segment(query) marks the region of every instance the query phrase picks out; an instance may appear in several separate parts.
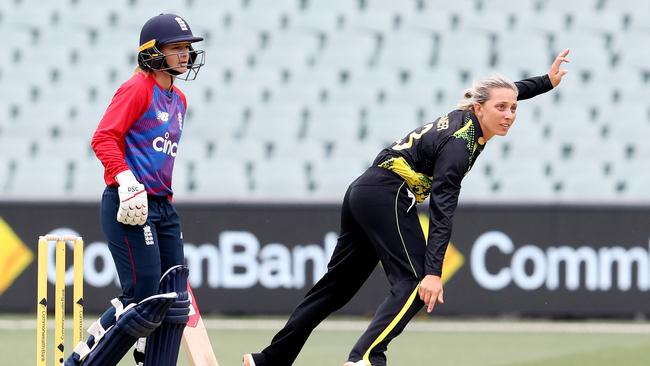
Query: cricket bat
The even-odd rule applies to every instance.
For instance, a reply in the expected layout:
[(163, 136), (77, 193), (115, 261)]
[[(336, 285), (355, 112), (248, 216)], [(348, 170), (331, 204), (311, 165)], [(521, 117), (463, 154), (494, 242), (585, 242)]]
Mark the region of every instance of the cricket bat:
[(219, 365), (213, 350), (195, 298), (188, 282), (188, 293), (191, 301), (189, 319), (182, 336), (182, 344), (189, 361), (189, 365), (194, 366), (217, 366)]

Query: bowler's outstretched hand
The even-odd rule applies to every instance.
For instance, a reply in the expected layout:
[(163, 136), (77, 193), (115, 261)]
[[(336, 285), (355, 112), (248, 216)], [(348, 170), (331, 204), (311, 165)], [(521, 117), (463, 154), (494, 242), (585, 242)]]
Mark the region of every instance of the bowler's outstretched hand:
[(565, 69), (561, 69), (561, 64), (564, 62), (568, 63), (571, 61), (567, 57), (570, 51), (568, 48), (563, 51), (559, 53), (552, 64), (548, 73), (548, 76), (551, 82), (553, 87), (559, 85), (562, 79), (569, 71)]

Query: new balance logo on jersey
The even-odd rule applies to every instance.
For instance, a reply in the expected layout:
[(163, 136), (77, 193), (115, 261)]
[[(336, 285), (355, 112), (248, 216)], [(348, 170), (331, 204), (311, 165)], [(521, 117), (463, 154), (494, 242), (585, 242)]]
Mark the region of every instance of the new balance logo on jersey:
[(179, 17), (176, 17), (175, 19), (183, 31), (187, 31), (188, 29), (187, 25), (183, 19)]
[(180, 131), (182, 131), (183, 127), (183, 117), (181, 112), (178, 112), (177, 116), (178, 120), (179, 126)]
[(159, 120), (163, 122), (167, 122), (169, 119), (169, 112), (157, 111), (156, 116), (157, 120)]
[(179, 144), (169, 139), (169, 132), (166, 132), (164, 137), (156, 137), (153, 141), (152, 145), (155, 151), (164, 153), (173, 157), (176, 157), (177, 153), (178, 145)]

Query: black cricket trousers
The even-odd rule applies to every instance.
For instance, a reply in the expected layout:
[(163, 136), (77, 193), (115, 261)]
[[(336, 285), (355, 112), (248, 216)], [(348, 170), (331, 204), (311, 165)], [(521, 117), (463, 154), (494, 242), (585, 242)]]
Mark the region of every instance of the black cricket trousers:
[(370, 324), (350, 352), (347, 360), (355, 362), (363, 359), (366, 365), (379, 366), (386, 365), (385, 352), (390, 341), (400, 333), (411, 319), (424, 305), (418, 295), (419, 282), (424, 276), (424, 264), (426, 248), (426, 241), (420, 225), (414, 198), (404, 180), (394, 173), (382, 168), (371, 167), (350, 185), (343, 201), (341, 217), (341, 233), (329, 264), (327, 273), (314, 286), (294, 310), (286, 324), (274, 337), (271, 344), (259, 354), (253, 354), (257, 366), (291, 366), (313, 329), (329, 315), (347, 303), (365, 282), (380, 260), (391, 287), (389, 294), (378, 308)]

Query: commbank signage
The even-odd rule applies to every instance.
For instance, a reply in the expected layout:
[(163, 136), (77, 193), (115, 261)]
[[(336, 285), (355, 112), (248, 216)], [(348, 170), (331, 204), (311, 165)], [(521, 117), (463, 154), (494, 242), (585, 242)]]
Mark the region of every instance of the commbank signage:
[[(650, 288), (650, 210), (643, 208), (542, 206), (461, 206), (457, 212), (452, 239), (445, 261), (445, 304), (437, 307), (435, 313), (447, 315), (512, 315), (590, 317), (594, 316), (625, 317), (650, 314), (647, 295)], [(203, 313), (248, 314), (287, 314), (307, 291), (325, 272), (328, 260), (337, 242), (339, 219), (339, 205), (217, 205), (179, 204), (178, 209), (182, 219), (186, 261), (191, 270), (190, 281)], [(108, 306), (108, 300), (119, 293), (118, 278), (99, 226), (99, 207), (95, 204), (0, 203), (0, 243), (4, 249), (0, 251), (0, 311), (32, 311), (34, 307), (36, 276), (35, 252), (38, 234), (77, 234), (84, 237), (86, 307), (88, 312), (99, 312)], [(387, 293), (388, 287), (379, 266), (357, 296), (340, 312), (352, 314), (371, 314)], [(54, 284), (54, 263), (51, 255), (49, 282)]]

